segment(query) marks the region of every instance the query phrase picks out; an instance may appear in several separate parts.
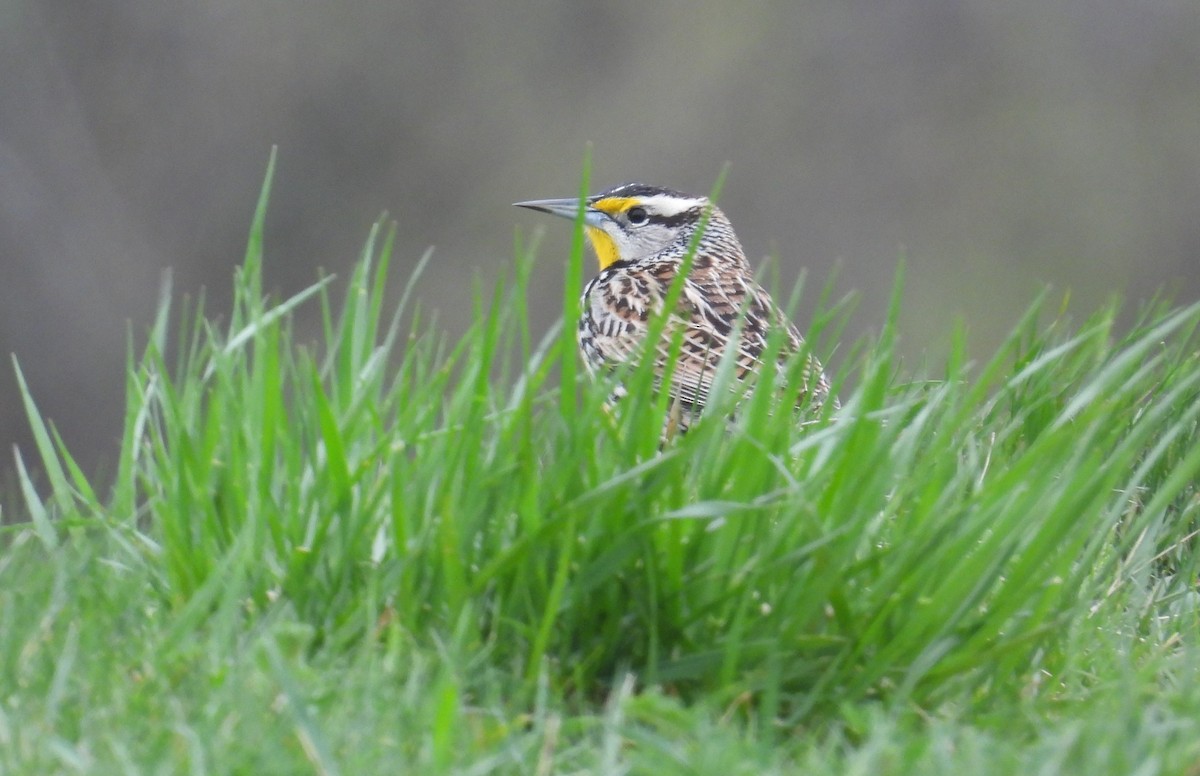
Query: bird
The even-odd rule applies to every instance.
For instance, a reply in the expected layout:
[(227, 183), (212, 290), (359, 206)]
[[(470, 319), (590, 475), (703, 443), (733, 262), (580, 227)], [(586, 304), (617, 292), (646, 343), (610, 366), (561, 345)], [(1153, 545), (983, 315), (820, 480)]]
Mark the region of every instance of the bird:
[[(718, 367), (728, 348), (737, 347), (733, 375), (744, 382), (762, 372), (771, 331), (785, 332), (775, 360), (781, 369), (790, 357), (804, 349), (804, 337), (753, 276), (753, 270), (727, 216), (707, 197), (690, 195), (668, 188), (635, 182), (622, 184), (581, 200), (577, 198), (530, 200), (513, 205), (574, 220), (583, 206), (583, 225), (600, 270), (584, 287), (577, 337), (584, 363), (593, 375), (613, 372), (644, 353), (653, 358), (657, 390), (663, 390), (663, 376), (668, 371), (672, 343), (682, 329), (682, 346), (665, 389), (670, 393), (672, 410), (663, 430), (663, 440), (685, 431), (709, 401)], [(796, 405), (816, 412), (831, 396), (831, 386), (818, 360), (809, 353), (795, 390)], [(651, 346), (646, 342), (654, 316), (661, 314), (670, 286), (680, 273), (695, 239), (695, 252), (676, 307), (667, 320), (658, 341)], [(619, 384), (609, 402), (616, 403), (626, 394)]]

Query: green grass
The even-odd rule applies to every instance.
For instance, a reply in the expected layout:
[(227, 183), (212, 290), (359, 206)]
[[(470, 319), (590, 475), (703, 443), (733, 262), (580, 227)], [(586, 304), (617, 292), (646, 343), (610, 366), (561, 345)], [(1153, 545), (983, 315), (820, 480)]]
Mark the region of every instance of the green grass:
[[(18, 481), (28, 518), (0, 536), (0, 773), (948, 773), (1200, 774), (1200, 561), (1195, 533), (1200, 526), (1200, 307), (1145, 306), (1126, 334), (1114, 327), (1115, 304), (1076, 326), (1044, 301), (1035, 302), (991, 359), (970, 364), (963, 339), (937, 373), (913, 374), (893, 353), (895, 309), (881, 334), (838, 351), (841, 410), (801, 427), (765, 383), (753, 389), (729, 423), (735, 397), (659, 452), (665, 405), (646, 390), (652, 375), (639, 366), (624, 377), (633, 395), (612, 415), (602, 409), (609, 387), (579, 375), (571, 301), (561, 329), (530, 331), (525, 290), (535, 259), (518, 243), (511, 276), (477, 301), (472, 328), (455, 342), (438, 335), (421, 309), (416, 275), (396, 306), (387, 295), (394, 234), (377, 228), (339, 298), (326, 281), (284, 302), (265, 299), (261, 287), (263, 191), (229, 321), (208, 320), (201, 308), (173, 313), (168, 292), (140, 357), (130, 359), (124, 432), (111, 489), (101, 492), (78, 468), (24, 390), (45, 487), (39, 492), (19, 457)], [(809, 329), (821, 356), (837, 341), (849, 306), (828, 304)], [(320, 306), (325, 324), (318, 343), (298, 343), (290, 319), (299, 306)], [(583, 254), (577, 238), (565, 299), (573, 301)]]

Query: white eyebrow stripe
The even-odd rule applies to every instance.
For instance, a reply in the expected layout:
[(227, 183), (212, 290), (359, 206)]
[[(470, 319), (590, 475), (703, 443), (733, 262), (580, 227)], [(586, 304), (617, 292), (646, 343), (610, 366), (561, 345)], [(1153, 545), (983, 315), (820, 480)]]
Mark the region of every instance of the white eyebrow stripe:
[(707, 198), (682, 198), (659, 194), (640, 198), (640, 204), (653, 212), (665, 217), (674, 216), (697, 207), (703, 207), (707, 202)]

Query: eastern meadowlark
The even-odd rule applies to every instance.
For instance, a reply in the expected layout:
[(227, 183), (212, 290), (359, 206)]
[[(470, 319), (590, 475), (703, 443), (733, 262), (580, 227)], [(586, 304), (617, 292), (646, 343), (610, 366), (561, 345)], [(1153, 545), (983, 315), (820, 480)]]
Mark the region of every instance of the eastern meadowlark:
[[(684, 430), (708, 401), (714, 378), (727, 347), (737, 344), (734, 376), (743, 380), (760, 373), (770, 330), (782, 329), (787, 335), (778, 357), (780, 365), (804, 346), (801, 335), (756, 280), (728, 218), (706, 198), (639, 183), (627, 183), (589, 197), (584, 202), (583, 222), (600, 271), (585, 287), (578, 331), (579, 346), (590, 373), (604, 372), (644, 353), (653, 354), (657, 376), (663, 376), (673, 339), (682, 328), (682, 347), (668, 386), (674, 405), (665, 436)], [(661, 339), (652, 349), (644, 346), (650, 319), (661, 311), (669, 288), (679, 272), (695, 236), (702, 228), (691, 267), (685, 280), (678, 308), (669, 318)], [(797, 405), (816, 410), (829, 398), (830, 386), (819, 362), (809, 355), (796, 394)], [(577, 218), (580, 202), (576, 199), (553, 199), (514, 203), (519, 206), (571, 219)]]

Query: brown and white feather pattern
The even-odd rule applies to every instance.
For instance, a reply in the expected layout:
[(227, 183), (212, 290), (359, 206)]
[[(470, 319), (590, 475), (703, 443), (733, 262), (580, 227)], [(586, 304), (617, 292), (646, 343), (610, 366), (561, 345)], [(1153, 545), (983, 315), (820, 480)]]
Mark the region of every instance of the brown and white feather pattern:
[[(718, 366), (727, 348), (735, 341), (738, 348), (735, 376), (742, 380), (760, 371), (770, 332), (781, 327), (788, 337), (779, 354), (780, 365), (803, 347), (802, 337), (753, 277), (752, 271), (726, 217), (713, 207), (676, 311), (671, 315), (654, 352), (660, 377), (669, 356), (670, 345), (680, 329), (684, 331), (681, 351), (668, 390), (692, 416), (706, 405)], [(600, 272), (585, 288), (578, 336), (585, 362), (592, 371), (605, 371), (641, 355), (650, 320), (662, 309), (664, 299), (681, 266), (699, 222), (699, 211), (694, 228), (681, 230), (677, 239), (668, 247), (644, 258), (617, 262)], [(819, 409), (831, 389), (818, 361), (810, 355), (801, 386), (797, 389), (797, 404)]]

